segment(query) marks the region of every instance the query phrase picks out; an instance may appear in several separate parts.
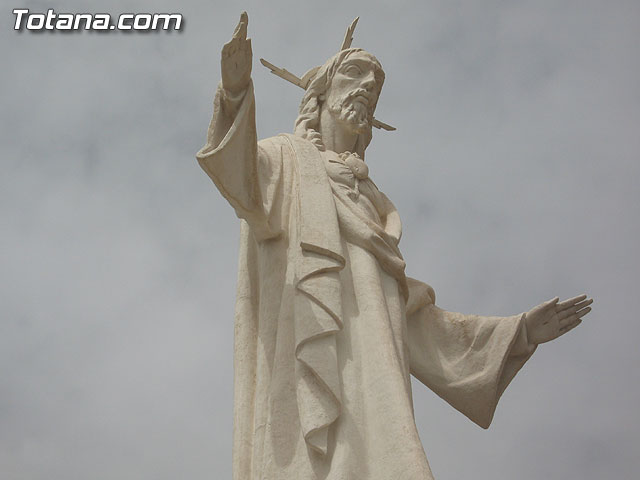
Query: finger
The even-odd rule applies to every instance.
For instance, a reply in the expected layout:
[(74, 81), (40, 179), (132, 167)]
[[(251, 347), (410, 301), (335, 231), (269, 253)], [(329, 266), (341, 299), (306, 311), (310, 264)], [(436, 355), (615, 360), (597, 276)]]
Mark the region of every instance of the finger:
[(565, 319), (570, 316), (583, 309), (594, 302), (592, 299), (589, 299), (578, 303), (570, 307), (569, 307), (562, 311), (556, 313), (559, 320)]
[(587, 298), (587, 297), (588, 296), (583, 294), (566, 300), (561, 302), (557, 304), (558, 310), (559, 311), (563, 310), (577, 303), (582, 301)]
[(583, 320), (578, 320), (564, 327), (560, 328), (559, 332), (560, 332), (561, 335), (566, 333), (579, 325), (582, 321)]
[(578, 311), (592, 304), (593, 303), (593, 299), (588, 299), (586, 300), (585, 300), (575, 304), (574, 308), (577, 312)]
[(233, 37), (235, 39), (246, 39), (247, 31), (248, 20), (248, 16), (246, 12), (241, 12), (240, 20), (234, 32)]
[(564, 325), (570, 324), (580, 319), (590, 312), (591, 308), (590, 307), (586, 307), (559, 321), (560, 326), (566, 326)]
[(240, 22), (237, 26), (235, 30), (233, 35), (232, 40), (238, 41), (246, 39), (246, 35), (247, 31), (246, 25), (244, 22)]
[(544, 309), (549, 309), (555, 306), (557, 303), (559, 299), (559, 297), (555, 297), (543, 303), (541, 306)]
[(578, 312), (577, 310), (576, 314), (575, 314), (577, 318), (582, 318), (592, 310), (591, 307), (587, 307), (582, 309), (581, 308)]
[(564, 324), (573, 322), (574, 321), (583, 317), (591, 311), (591, 307), (586, 307), (576, 312), (561, 320), (560, 319), (560, 323)]
[(565, 309), (570, 307), (580, 302), (585, 300), (587, 297), (587, 295), (583, 294), (563, 301), (558, 303), (558, 308), (561, 309)]

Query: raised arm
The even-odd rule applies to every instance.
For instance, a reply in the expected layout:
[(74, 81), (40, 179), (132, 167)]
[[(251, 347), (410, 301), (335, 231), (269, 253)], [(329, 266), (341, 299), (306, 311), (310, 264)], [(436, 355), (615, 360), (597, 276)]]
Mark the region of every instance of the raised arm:
[[(224, 45), (221, 54), (221, 74), (222, 80), (218, 88), (214, 105), (214, 114), (208, 132), (207, 144), (201, 152), (212, 150), (220, 144), (232, 125), (247, 94), (252, 98), (247, 98), (245, 103), (254, 103), (251, 80), (252, 58), (251, 40), (247, 38), (248, 15), (244, 11), (230, 41)], [(250, 130), (246, 132), (248, 136), (247, 141), (255, 142), (255, 115), (253, 114), (248, 126)], [(253, 138), (249, 137), (253, 133)]]
[(223, 46), (221, 57), (221, 72), (222, 80), (218, 86), (214, 102), (214, 112), (208, 131), (206, 144), (196, 155), (200, 165), (212, 180), (221, 193), (232, 206), (239, 217), (245, 219), (252, 227), (258, 238), (271, 238), (279, 234), (278, 225), (274, 225), (272, 210), (275, 199), (273, 186), (280, 182), (281, 170), (281, 159), (278, 152), (258, 147), (255, 120), (255, 103), (251, 78), (252, 51), (251, 40), (247, 38), (248, 15), (243, 12), (231, 40)]

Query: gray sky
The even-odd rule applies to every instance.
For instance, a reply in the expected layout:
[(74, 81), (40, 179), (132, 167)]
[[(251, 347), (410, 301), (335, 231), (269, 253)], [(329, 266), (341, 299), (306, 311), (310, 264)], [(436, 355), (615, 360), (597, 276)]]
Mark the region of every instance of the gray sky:
[[(219, 73), (219, 52), (232, 33), (241, 9), (249, 11), (260, 138), (291, 130), (302, 91), (270, 74), (256, 61), (261, 56), (300, 75), (337, 51), (349, 21), (361, 15), (353, 44), (375, 53), (388, 73), (376, 117), (399, 128), (395, 133), (377, 131), (366, 156), (373, 179), (399, 208), (404, 224), (402, 247), (409, 274), (434, 286), (442, 308), (472, 313), (513, 315), (556, 295), (566, 297), (585, 292), (595, 297), (594, 311), (579, 329), (551, 344), (543, 345), (505, 393), (490, 430), (481, 430), (418, 383), (414, 385), (416, 420), (436, 479), (634, 479), (640, 466), (640, 403), (637, 299), (638, 281), (640, 110), (640, 4), (636, 1), (493, 1), (301, 2), (119, 1), (28, 1), (4, 5), (0, 18), (0, 99), (0, 215), (0, 475), (3, 479), (128, 480), (231, 478), (232, 347), (238, 220), (193, 157), (204, 141)], [(13, 32), (13, 7), (64, 12), (180, 12), (186, 19), (183, 33), (119, 34), (37, 34)]]

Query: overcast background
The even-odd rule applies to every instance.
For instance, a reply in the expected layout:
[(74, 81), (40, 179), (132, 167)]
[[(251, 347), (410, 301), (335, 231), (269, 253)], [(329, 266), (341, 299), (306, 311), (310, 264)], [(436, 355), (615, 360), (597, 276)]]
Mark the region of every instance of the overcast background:
[[(258, 130), (260, 138), (291, 131), (302, 91), (271, 74), (256, 61), (261, 56), (300, 75), (335, 53), (352, 18), (361, 15), (353, 44), (375, 53), (388, 73), (376, 117), (399, 128), (395, 133), (377, 131), (366, 155), (372, 177), (400, 210), (405, 227), (401, 246), (411, 275), (432, 284), (444, 309), (483, 314), (515, 314), (556, 295), (564, 298), (585, 292), (595, 298), (594, 310), (581, 327), (551, 344), (543, 345), (505, 393), (489, 431), (480, 429), (420, 384), (414, 384), (416, 421), (436, 479), (635, 479), (640, 465), (639, 293), (640, 3), (635, 0), (316, 2), (118, 1), (4, 1), (0, 17), (0, 221), (0, 478), (5, 479), (124, 480), (231, 479), (233, 317), (239, 225), (236, 216), (195, 162), (194, 153), (204, 144), (214, 90), (220, 76), (219, 53), (246, 8), (253, 45)], [(177, 12), (185, 15), (183, 33), (15, 33), (13, 7), (40, 12)]]

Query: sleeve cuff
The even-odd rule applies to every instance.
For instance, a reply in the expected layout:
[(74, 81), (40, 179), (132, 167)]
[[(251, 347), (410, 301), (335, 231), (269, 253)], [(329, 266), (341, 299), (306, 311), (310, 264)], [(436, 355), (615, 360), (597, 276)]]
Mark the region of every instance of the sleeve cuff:
[(520, 321), (520, 327), (518, 331), (510, 352), (510, 356), (514, 356), (530, 355), (536, 347), (536, 345), (530, 344), (528, 340), (526, 324), (525, 320), (526, 316), (526, 313), (522, 313)]

